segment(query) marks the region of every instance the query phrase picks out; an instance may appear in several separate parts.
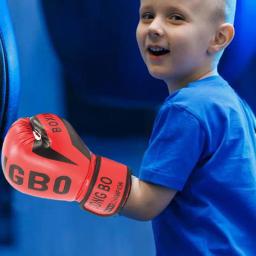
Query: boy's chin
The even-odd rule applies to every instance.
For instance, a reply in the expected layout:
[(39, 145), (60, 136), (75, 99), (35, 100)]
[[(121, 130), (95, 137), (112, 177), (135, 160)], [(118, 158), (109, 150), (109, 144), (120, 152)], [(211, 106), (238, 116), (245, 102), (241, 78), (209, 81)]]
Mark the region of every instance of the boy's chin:
[(170, 77), (170, 74), (167, 75), (166, 73), (157, 71), (155, 70), (149, 70), (150, 75), (156, 79), (157, 79), (165, 81), (169, 78), (167, 77)]

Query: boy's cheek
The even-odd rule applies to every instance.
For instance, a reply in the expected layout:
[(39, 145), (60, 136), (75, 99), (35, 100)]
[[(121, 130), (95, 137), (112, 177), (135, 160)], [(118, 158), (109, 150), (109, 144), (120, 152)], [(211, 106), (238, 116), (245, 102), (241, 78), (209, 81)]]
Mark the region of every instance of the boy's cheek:
[(138, 32), (137, 34), (136, 32), (136, 36), (137, 44), (139, 48), (141, 55), (143, 54), (143, 39), (142, 35)]
[(136, 30), (136, 39), (138, 44), (140, 44), (141, 34), (141, 27), (139, 23)]

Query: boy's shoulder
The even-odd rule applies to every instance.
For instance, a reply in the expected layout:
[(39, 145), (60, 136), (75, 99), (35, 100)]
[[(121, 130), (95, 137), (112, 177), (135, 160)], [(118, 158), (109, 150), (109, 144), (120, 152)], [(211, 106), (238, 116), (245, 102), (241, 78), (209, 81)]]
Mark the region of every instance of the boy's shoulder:
[(222, 78), (219, 76), (208, 77), (208, 78), (192, 82), (185, 87), (174, 93), (167, 98), (166, 102), (166, 106), (178, 106), (193, 112), (203, 111), (203, 112), (214, 109), (233, 108), (237, 106), (239, 97), (237, 95), (230, 85)]

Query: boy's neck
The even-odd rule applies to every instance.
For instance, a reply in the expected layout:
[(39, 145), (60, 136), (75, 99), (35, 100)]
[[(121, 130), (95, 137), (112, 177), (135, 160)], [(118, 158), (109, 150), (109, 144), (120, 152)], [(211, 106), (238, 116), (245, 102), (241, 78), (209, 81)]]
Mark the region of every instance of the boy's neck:
[(191, 77), (190, 77), (183, 81), (179, 81), (175, 82), (174, 81), (167, 83), (168, 88), (169, 92), (169, 94), (173, 93), (175, 91), (187, 86), (187, 84), (192, 83), (190, 82), (201, 80), (206, 78), (209, 77), (218, 75), (218, 73), (217, 68), (212, 70), (211, 70), (203, 74), (198, 75)]

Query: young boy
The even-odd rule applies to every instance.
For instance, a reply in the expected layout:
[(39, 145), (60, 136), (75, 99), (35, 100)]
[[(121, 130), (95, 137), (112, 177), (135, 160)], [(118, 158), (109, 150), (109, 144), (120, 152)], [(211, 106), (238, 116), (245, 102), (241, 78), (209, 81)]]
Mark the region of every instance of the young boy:
[(105, 158), (96, 156), (85, 147), (68, 123), (55, 115), (48, 114), (38, 115), (30, 119), (26, 118), (18, 120), (12, 127), (6, 137), (3, 147), (2, 163), (5, 175), (11, 185), (22, 192), (35, 196), (79, 202), (83, 208), (99, 215), (108, 215), (118, 212), (128, 217), (141, 220), (153, 220), (153, 228), (158, 256), (181, 255), (256, 255), (256, 247), (253, 237), (256, 227), (256, 158), (255, 117), (250, 109), (218, 74), (217, 66), (223, 51), (233, 39), (234, 33), (233, 24), (236, 0), (141, 0), (140, 19), (137, 30), (137, 38), (141, 54), (151, 75), (162, 80), (167, 84), (170, 94), (163, 104), (156, 119), (148, 148), (144, 156), (139, 178), (132, 176), (131, 180), (126, 167)]

